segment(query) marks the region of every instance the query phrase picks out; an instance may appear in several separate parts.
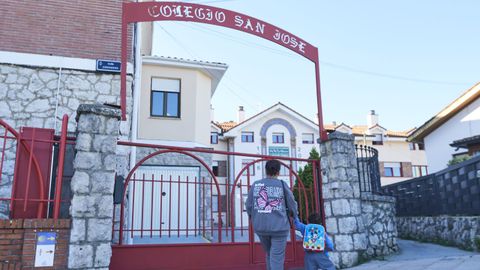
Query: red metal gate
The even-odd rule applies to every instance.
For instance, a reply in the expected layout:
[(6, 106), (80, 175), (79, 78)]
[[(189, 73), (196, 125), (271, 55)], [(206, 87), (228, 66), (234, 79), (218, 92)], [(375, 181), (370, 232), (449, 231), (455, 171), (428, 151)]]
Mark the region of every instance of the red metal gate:
[[(66, 144), (71, 142), (67, 142), (67, 132), (68, 116), (64, 115), (62, 122), (61, 136), (55, 137), (53, 129), (22, 127), (19, 133), (4, 121), (0, 119), (0, 185), (2, 193), (0, 197), (1, 211), (1, 215), (8, 215), (9, 218), (58, 218), (60, 206), (62, 202), (61, 195), (63, 172), (64, 156)], [(57, 171), (53, 172), (56, 176), (57, 181), (56, 186), (59, 188), (52, 188), (51, 175), (53, 148), (54, 144), (59, 146), (59, 154)], [(49, 211), (50, 206), (52, 210)]]
[[(318, 187), (321, 187), (318, 175), (318, 160), (265, 156), (252, 154), (216, 151), (207, 149), (174, 147), (126, 142), (119, 142), (119, 145), (136, 146), (131, 149), (137, 153), (144, 153), (125, 179), (121, 204), (117, 206), (120, 214), (114, 222), (113, 234), (116, 241), (112, 246), (111, 269), (261, 269), (265, 267), (263, 250), (249, 223), (244, 207), (245, 197), (253, 181), (263, 178), (262, 162), (274, 158), (281, 160), (284, 174), (280, 176), (290, 187), (303, 207), (299, 207), (301, 217), (304, 221), (307, 215), (314, 211), (323, 213)], [(213, 155), (233, 161), (241, 157), (252, 159), (233, 178), (217, 176), (206, 161)], [(300, 239), (292, 228), (287, 246), (286, 259), (286, 267), (295, 267), (303, 265), (303, 251)], [(313, 182), (308, 188), (297, 175), (296, 168), (311, 162), (314, 169)], [(177, 162), (183, 160), (183, 164)]]

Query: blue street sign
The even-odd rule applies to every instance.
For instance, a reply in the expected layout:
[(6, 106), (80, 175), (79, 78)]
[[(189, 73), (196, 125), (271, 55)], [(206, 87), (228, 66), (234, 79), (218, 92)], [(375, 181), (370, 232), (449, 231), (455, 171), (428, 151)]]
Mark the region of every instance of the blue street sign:
[(121, 70), (121, 62), (119, 61), (103, 60), (97, 59), (96, 65), (96, 69), (97, 71), (116, 72), (120, 72)]

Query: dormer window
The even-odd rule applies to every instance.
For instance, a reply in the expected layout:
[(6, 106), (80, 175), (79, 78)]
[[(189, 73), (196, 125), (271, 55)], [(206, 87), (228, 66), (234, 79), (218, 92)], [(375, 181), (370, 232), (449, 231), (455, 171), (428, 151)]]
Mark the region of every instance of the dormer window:
[(372, 143), (374, 145), (383, 145), (383, 135), (381, 134), (374, 134), (374, 137)]

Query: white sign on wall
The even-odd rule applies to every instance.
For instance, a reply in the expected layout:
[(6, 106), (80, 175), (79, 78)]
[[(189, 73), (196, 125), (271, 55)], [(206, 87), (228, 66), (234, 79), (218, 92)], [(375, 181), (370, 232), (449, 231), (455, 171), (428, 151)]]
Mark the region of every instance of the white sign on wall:
[(36, 250), (34, 267), (50, 267), (54, 265), (54, 258), (56, 239), (56, 232), (37, 232)]

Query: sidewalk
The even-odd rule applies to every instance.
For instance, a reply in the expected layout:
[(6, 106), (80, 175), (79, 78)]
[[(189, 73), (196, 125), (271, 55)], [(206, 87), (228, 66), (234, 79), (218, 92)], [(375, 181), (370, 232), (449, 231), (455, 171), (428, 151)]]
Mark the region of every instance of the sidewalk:
[(413, 270), (476, 270), (480, 269), (480, 253), (464, 251), (456, 248), (440, 246), (433, 244), (421, 243), (413, 241), (399, 239), (398, 243), (400, 248), (400, 253), (386, 258), (385, 260), (380, 261), (376, 260), (354, 267), (347, 269), (352, 270), (369, 270), (373, 269), (392, 270), (402, 270), (406, 269)]

